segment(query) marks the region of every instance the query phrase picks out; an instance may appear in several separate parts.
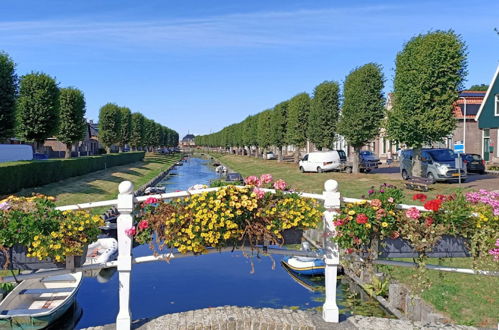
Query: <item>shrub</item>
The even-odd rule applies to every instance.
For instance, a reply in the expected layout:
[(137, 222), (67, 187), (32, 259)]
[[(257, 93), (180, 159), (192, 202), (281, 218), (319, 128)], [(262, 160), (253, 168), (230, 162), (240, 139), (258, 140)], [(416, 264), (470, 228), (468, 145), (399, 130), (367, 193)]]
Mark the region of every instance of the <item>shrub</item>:
[(12, 162), (4, 163), (0, 164), (0, 178), (6, 178), (0, 187), (0, 194), (7, 194), (16, 192), (24, 188), (33, 187), (47, 184), (76, 176), (82, 175), (111, 167), (139, 161), (144, 158), (144, 152), (130, 152), (132, 153), (111, 154), (70, 159), (56, 159), (36, 161)]

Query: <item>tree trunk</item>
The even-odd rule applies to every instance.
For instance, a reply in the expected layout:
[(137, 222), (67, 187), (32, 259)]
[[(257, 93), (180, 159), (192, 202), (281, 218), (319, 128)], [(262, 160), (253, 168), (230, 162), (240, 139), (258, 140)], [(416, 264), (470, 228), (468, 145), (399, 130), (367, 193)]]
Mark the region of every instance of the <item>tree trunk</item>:
[(266, 156), (267, 148), (262, 148), (262, 154), (261, 155), (263, 159), (266, 159)]
[(119, 145), (119, 153), (122, 153), (123, 151), (123, 146), (121, 145)]
[(299, 162), (300, 158), (300, 147), (295, 147), (294, 156), (294, 162), (297, 163)]
[(277, 150), (278, 157), (277, 160), (278, 162), (282, 162), (283, 160), (283, 156), (282, 147), (278, 147)]
[(352, 159), (352, 173), (358, 174), (359, 172), (359, 159), (360, 151), (361, 147), (354, 147), (354, 151)]
[(111, 152), (111, 148), (108, 146), (106, 146), (105, 149), (107, 154), (110, 154)]
[(71, 153), (72, 145), (70, 144), (66, 144), (65, 159), (67, 159), (71, 158)]
[(257, 158), (259, 157), (260, 151), (260, 147), (258, 146), (257, 145), (254, 157)]
[(419, 147), (413, 149), (412, 162), (412, 171), (411, 176), (416, 177), (422, 177), (423, 175), (422, 171), (421, 152), (421, 148)]

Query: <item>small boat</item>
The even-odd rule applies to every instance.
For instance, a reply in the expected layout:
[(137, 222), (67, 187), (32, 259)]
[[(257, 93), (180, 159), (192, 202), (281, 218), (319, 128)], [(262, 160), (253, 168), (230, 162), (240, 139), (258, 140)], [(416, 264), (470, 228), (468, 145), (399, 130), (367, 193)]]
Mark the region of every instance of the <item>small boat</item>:
[(78, 273), (50, 276), (34, 279), (24, 280), (11, 291), (0, 304), (0, 328), (5, 329), (40, 329), (48, 326), (54, 322), (61, 316), (74, 304), (77, 293), (81, 283), (82, 273)]
[[(88, 247), (85, 265), (105, 263), (116, 259), (118, 252), (118, 243), (116, 239), (112, 238), (99, 238), (97, 241), (89, 245)], [(104, 268), (99, 270), (86, 270), (84, 275), (87, 277), (95, 277), (99, 283), (103, 283), (108, 282), (113, 275), (116, 271), (116, 268)]]
[(324, 275), (325, 269), (325, 264), (324, 260), (318, 258), (294, 256), (292, 257), (287, 256), (283, 258), (282, 263), (291, 270), (296, 273), (302, 275)]
[(165, 193), (166, 187), (147, 187), (144, 191), (145, 196), (146, 195), (153, 194), (160, 194)]
[(314, 292), (319, 292), (324, 291), (324, 278), (321, 276), (311, 276), (301, 275), (297, 273), (292, 270), (281, 260), (281, 264), (284, 269), (290, 276), (294, 281), (309, 291)]

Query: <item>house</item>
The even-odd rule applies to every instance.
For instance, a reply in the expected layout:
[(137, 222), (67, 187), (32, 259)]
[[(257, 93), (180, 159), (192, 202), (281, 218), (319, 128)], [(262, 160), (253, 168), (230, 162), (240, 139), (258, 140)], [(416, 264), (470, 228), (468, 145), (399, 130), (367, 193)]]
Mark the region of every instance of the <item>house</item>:
[(181, 140), (180, 144), (182, 147), (186, 147), (195, 146), (195, 136), (192, 134), (188, 134)]
[(480, 147), (480, 153), (486, 161), (499, 162), (499, 152), (497, 147), (499, 143), (499, 64), (498, 66), (483, 100), (475, 119), (481, 132), (481, 136), (479, 145)]
[[(73, 156), (78, 156), (95, 155), (99, 154), (98, 129), (98, 124), (90, 120), (86, 125), (85, 134), (83, 140), (72, 146), (72, 150)], [(48, 154), (50, 158), (64, 157), (66, 149), (66, 145), (60, 141), (58, 141), (56, 137), (52, 137), (45, 140), (44, 145), (48, 150)]]
[(482, 105), (485, 95), (485, 91), (466, 91), (460, 91), (458, 99), (454, 104), (453, 112), (457, 122), (456, 127), (452, 135), (446, 140), (446, 147), (451, 148), (452, 149), (455, 144), (463, 144), (464, 153), (482, 154), (481, 142), (482, 134), (475, 119), (481, 105)]

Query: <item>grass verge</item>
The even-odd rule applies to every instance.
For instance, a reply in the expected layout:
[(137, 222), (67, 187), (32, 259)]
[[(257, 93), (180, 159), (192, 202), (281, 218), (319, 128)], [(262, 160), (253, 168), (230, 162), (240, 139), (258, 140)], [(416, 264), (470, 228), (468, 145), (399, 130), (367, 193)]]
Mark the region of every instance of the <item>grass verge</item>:
[[(497, 277), (443, 272), (428, 270), (427, 275), (432, 283), (430, 288), (421, 293), (421, 297), (427, 302), (431, 304), (438, 310), (446, 314), (458, 324), (492, 328), (496, 327), (499, 321), (499, 289)], [(390, 275), (390, 277), (413, 288), (414, 280), (413, 278), (414, 270), (409, 268), (388, 266), (378, 266), (378, 269)], [(451, 259), (429, 259), (427, 264), (433, 264), (465, 268), (472, 268), (472, 260), (469, 258), (455, 258)], [(398, 259), (396, 260), (411, 261), (413, 259)]]

